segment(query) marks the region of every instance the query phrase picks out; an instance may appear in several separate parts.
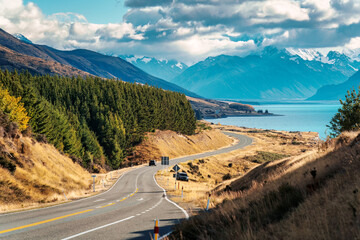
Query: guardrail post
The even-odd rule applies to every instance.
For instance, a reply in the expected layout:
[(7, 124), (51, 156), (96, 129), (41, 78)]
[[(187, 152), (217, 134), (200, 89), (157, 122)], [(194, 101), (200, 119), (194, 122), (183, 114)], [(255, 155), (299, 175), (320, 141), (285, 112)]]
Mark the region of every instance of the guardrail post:
[(208, 211), (210, 202), (211, 193), (210, 191), (208, 198), (207, 204), (206, 211)]

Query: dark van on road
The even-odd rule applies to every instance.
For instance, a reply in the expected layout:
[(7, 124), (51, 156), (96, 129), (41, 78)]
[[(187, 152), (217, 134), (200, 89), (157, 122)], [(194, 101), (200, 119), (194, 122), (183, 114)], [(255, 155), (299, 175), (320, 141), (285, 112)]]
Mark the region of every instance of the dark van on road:
[(188, 181), (188, 179), (189, 181), (188, 176), (186, 172), (178, 172), (176, 178), (178, 180), (184, 181)]
[(149, 162), (149, 166), (156, 166), (156, 164), (155, 160), (150, 160)]

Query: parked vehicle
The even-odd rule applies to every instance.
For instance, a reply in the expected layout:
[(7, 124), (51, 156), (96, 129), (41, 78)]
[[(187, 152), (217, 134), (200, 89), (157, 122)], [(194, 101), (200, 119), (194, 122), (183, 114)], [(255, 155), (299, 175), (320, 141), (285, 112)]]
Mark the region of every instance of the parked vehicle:
[(188, 181), (189, 180), (188, 176), (186, 172), (178, 172), (176, 178), (178, 180), (184, 181)]
[(150, 160), (149, 162), (149, 166), (156, 166), (156, 164), (155, 160)]

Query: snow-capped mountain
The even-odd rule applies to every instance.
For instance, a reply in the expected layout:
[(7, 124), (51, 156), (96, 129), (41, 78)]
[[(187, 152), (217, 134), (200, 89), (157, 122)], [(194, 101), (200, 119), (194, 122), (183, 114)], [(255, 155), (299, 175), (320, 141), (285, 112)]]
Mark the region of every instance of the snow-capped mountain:
[(13, 35), (14, 37), (21, 41), (29, 44), (33, 44), (32, 41), (31, 41), (23, 35), (19, 33), (17, 33)]
[(144, 56), (126, 55), (120, 55), (119, 57), (125, 60), (141, 69), (146, 72), (156, 77), (169, 81), (171, 80), (182, 73), (182, 72), (188, 68), (189, 67), (185, 64), (181, 62), (174, 60), (160, 59), (152, 58)]
[(190, 67), (172, 81), (172, 82), (207, 98), (232, 99), (265, 100), (287, 100), (304, 99), (311, 96), (321, 87), (325, 85), (342, 83), (350, 76), (355, 73), (360, 64), (347, 58), (340, 54), (330, 53), (326, 55), (328, 63), (319, 60), (325, 57), (319, 53), (311, 52), (303, 52), (302, 57), (285, 49), (279, 49), (272, 47), (266, 47), (261, 53), (250, 55), (243, 57), (223, 55), (208, 58)]
[(353, 56), (349, 56), (348, 54), (342, 53), (335, 51), (330, 51), (325, 55), (317, 50), (311, 49), (297, 49), (289, 48), (285, 50), (290, 54), (294, 56), (292, 60), (296, 60), (299, 57), (304, 60), (309, 67), (314, 67), (314, 65), (318, 65), (320, 63), (328, 64), (331, 65), (332, 69), (340, 72), (349, 77), (359, 70), (360, 66), (360, 60)]

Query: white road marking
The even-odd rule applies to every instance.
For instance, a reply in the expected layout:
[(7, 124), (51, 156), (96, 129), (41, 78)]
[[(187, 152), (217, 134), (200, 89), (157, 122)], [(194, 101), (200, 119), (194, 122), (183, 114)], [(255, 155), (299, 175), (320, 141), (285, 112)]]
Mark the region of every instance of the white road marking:
[(134, 218), (134, 216), (130, 216), (130, 217), (116, 221), (99, 227), (91, 229), (92, 230), (85, 231), (81, 233), (79, 233), (75, 235), (70, 236), (66, 238), (62, 239), (63, 240), (73, 239), (74, 238), (91, 232), (96, 231), (100, 229), (108, 227), (115, 224), (129, 220), (133, 218)]
[(140, 216), (142, 214), (137, 214), (135, 215)]
[(93, 202), (98, 202), (106, 200), (107, 199), (99, 199)]
[(166, 190), (159, 185), (156, 180), (155, 177), (156, 171), (153, 175), (154, 182), (158, 185), (157, 186), (163, 190), (165, 197), (164, 197), (167, 201), (171, 203), (175, 206), (179, 208), (184, 214), (187, 220), (189, 217), (188, 213), (184, 209), (174, 202), (168, 199), (167, 197)]
[(142, 201), (143, 199), (144, 198), (140, 198), (139, 200), (138, 198), (138, 201)]

